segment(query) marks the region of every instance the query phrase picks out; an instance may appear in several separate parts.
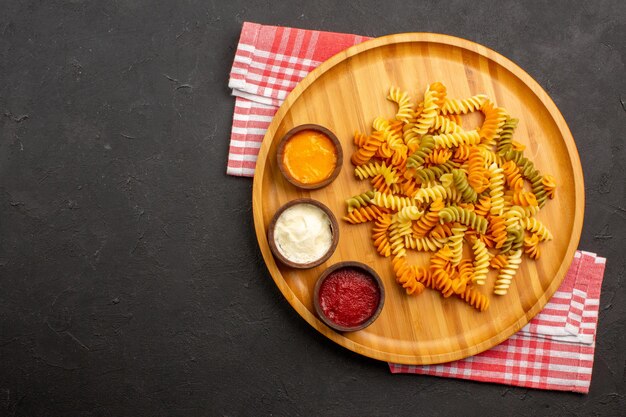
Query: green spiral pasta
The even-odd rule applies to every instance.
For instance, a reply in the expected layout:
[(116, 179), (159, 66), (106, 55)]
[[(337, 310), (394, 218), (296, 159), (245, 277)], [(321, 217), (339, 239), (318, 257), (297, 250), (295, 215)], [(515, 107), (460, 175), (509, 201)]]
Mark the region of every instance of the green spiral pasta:
[(442, 223), (453, 222), (458, 222), (475, 230), (481, 234), (485, 234), (487, 229), (488, 223), (487, 219), (478, 215), (474, 212), (454, 205), (452, 205), (445, 208), (438, 213), (440, 219)]
[(424, 164), (424, 161), (428, 155), (432, 152), (435, 147), (435, 142), (432, 136), (429, 135), (422, 137), (419, 148), (411, 155), (407, 159), (407, 168), (416, 168)]
[(467, 177), (463, 171), (459, 169), (453, 169), (452, 172), (454, 184), (456, 188), (462, 196), (463, 201), (468, 202), (474, 202), (477, 200), (478, 196), (475, 190), (469, 185)]
[(366, 192), (352, 197), (346, 200), (347, 207), (349, 212), (353, 211), (354, 209), (369, 205), (374, 197), (374, 189)]
[(515, 118), (507, 118), (504, 124), (501, 128), (497, 142), (497, 152), (501, 154), (506, 152), (512, 149), (512, 140), (513, 134), (518, 124), (519, 120)]
[(534, 163), (525, 157), (524, 158), (523, 152), (511, 149), (501, 154), (506, 161), (511, 160), (515, 162), (520, 170), (521, 174), (526, 178), (530, 180), (535, 177), (540, 175), (538, 171), (534, 168)]
[[(404, 238), (407, 234), (406, 229), (402, 224), (394, 220), (389, 228), (389, 241), (391, 249), (391, 254), (395, 256), (402, 257), (406, 256), (406, 249), (404, 243)], [(410, 234), (410, 223), (409, 221), (408, 233)]]
[(415, 178), (419, 178), (422, 182), (438, 180), (436, 179), (440, 178), (444, 174), (451, 172), (455, 168), (459, 165), (453, 161), (449, 160), (443, 164), (432, 166), (428, 168), (419, 169), (415, 171), (414, 176)]
[(542, 208), (545, 204), (547, 200), (547, 194), (544, 185), (543, 176), (537, 175), (529, 179), (531, 183), (532, 191), (536, 198), (539, 208)]

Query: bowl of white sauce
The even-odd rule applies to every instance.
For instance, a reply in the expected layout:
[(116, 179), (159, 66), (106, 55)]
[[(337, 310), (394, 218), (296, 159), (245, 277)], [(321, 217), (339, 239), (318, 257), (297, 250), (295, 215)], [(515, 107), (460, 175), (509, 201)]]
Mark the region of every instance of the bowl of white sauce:
[(268, 242), (275, 258), (287, 266), (303, 269), (312, 268), (321, 264), (330, 258), (335, 251), (339, 238), (339, 230), (337, 220), (328, 207), (316, 200), (305, 198), (301, 198), (289, 202), (281, 207), (273, 217), (268, 229)]

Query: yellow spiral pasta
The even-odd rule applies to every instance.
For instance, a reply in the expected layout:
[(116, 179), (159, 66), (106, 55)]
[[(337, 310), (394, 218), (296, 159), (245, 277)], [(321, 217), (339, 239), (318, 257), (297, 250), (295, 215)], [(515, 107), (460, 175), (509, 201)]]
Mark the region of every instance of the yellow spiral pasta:
[(433, 90), (427, 89), (424, 95), (424, 103), (423, 108), (414, 128), (415, 132), (420, 135), (425, 135), (433, 125), (439, 108), (436, 103), (438, 99), (437, 92)]
[(417, 220), (423, 215), (424, 211), (419, 209), (417, 206), (408, 206), (399, 210), (397, 213), (399, 221), (405, 222), (415, 220)]
[(388, 94), (387, 99), (388, 99), (394, 102), (398, 105), (398, 109), (396, 115), (396, 119), (400, 121), (407, 122), (413, 115), (412, 105), (410, 99), (409, 94), (395, 87), (391, 87)]
[(541, 253), (538, 245), (540, 241), (537, 234), (533, 234), (530, 236), (524, 238), (524, 252), (532, 259), (538, 259)]
[(493, 215), (502, 215), (504, 210), (504, 177), (502, 168), (494, 163), (490, 165), (489, 169), (491, 180), (489, 188), (490, 189), (491, 205), (490, 213)]
[(455, 192), (450, 188), (445, 187), (441, 185), (436, 185), (431, 187), (422, 188), (415, 194), (414, 199), (420, 203), (428, 203), (437, 199), (441, 199), (442, 200), (452, 198)]
[(486, 281), (490, 265), (490, 255), (488, 251), (484, 242), (476, 238), (472, 246), (472, 250), (474, 255), (474, 271), (473, 282), (478, 285), (484, 285)]
[(478, 110), (488, 98), (486, 95), (479, 94), (466, 99), (446, 99), (441, 107), (441, 114), (446, 115), (451, 113), (456, 114), (466, 114)]
[(557, 186), (556, 181), (552, 175), (547, 174), (543, 176), (542, 181), (543, 186), (547, 196), (551, 199), (554, 199), (556, 186)]
[(459, 133), (463, 132), (463, 130), (460, 125), (459, 125), (454, 121), (444, 116), (436, 116), (432, 128), (434, 130), (444, 134), (451, 133)]
[(409, 198), (396, 195), (375, 192), (372, 199), (372, 203), (380, 207), (384, 207), (396, 211), (405, 207), (412, 206), (413, 204), (413, 200)]
[(460, 145), (474, 145), (480, 143), (480, 135), (478, 131), (474, 130), (470, 131), (466, 131), (455, 133), (445, 133), (438, 135), (433, 136), (433, 138), (437, 147), (441, 147), (450, 148), (457, 147)]
[(457, 223), (451, 228), (452, 234), (449, 238), (448, 244), (453, 254), (451, 261), (452, 265), (458, 265), (462, 259), (463, 251), (463, 242), (465, 234), (467, 227)]
[(534, 217), (528, 217), (524, 219), (523, 225), (525, 229), (533, 233), (535, 232), (541, 241), (552, 240), (553, 236), (546, 226)]
[(507, 262), (505, 266), (499, 270), (499, 272), (494, 289), (494, 293), (497, 295), (504, 295), (507, 293), (511, 283), (518, 270), (521, 263), (522, 250), (521, 249), (514, 252), (507, 256)]

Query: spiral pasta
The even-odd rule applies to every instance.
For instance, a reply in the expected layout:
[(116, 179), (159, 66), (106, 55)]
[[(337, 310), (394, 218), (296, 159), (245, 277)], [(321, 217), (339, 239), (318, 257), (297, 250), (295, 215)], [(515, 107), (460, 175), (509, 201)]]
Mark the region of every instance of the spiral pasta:
[(439, 199), (443, 200), (446, 199), (453, 199), (455, 194), (451, 188), (440, 185), (434, 185), (436, 186), (422, 188), (418, 190), (414, 197), (414, 199), (420, 203), (427, 203)]
[(444, 164), (449, 161), (452, 156), (452, 152), (448, 149), (434, 149), (432, 153), (426, 158), (425, 162), (428, 163), (438, 165)]
[(435, 142), (432, 136), (425, 136), (421, 138), (421, 139), (419, 148), (411, 155), (407, 158), (407, 168), (415, 168), (422, 165), (427, 157), (428, 157), (435, 147)]
[(377, 192), (375, 192), (372, 199), (372, 203), (380, 207), (384, 207), (390, 209), (394, 211), (413, 205), (413, 203), (411, 199), (407, 197)]
[(548, 198), (553, 199), (554, 199), (556, 186), (557, 186), (556, 181), (553, 176), (552, 176), (548, 174), (543, 176), (542, 180), (542, 184)]
[(440, 211), (439, 214), (440, 219), (444, 222), (458, 222), (471, 228), (482, 234), (486, 233), (488, 222), (484, 217), (478, 216), (475, 212), (455, 206), (449, 206)]
[(452, 234), (449, 238), (448, 243), (453, 255), (451, 262), (453, 266), (458, 265), (462, 259), (463, 249), (463, 241), (467, 227), (463, 225), (457, 223), (451, 228)]
[(461, 133), (463, 130), (460, 125), (453, 120), (447, 117), (439, 115), (435, 117), (434, 122), (432, 128), (433, 130), (438, 131), (445, 134), (450, 133)]
[(517, 127), (519, 120), (514, 118), (509, 117), (505, 121), (501, 128), (498, 140), (497, 141), (497, 152), (502, 153), (506, 152), (512, 148), (512, 139), (514, 132)]
[(408, 249), (412, 249), (418, 251), (428, 251), (432, 252), (437, 250), (443, 247), (447, 243), (447, 238), (425, 237), (417, 237), (414, 235), (408, 235), (404, 237), (405, 239), (405, 247)]
[(382, 215), (388, 212), (388, 209), (381, 208), (371, 205), (358, 208), (353, 210), (347, 215), (342, 218), (349, 223), (353, 224), (357, 224), (372, 221), (378, 218)]
[(361, 208), (361, 207), (369, 205), (374, 195), (374, 191), (372, 190), (366, 192), (352, 197), (346, 200), (346, 205), (349, 212), (351, 212), (355, 209)]
[(480, 94), (469, 98), (460, 100), (456, 99), (446, 99), (443, 104), (441, 108), (441, 114), (446, 115), (451, 113), (458, 114), (466, 114), (478, 110), (488, 98), (486, 95)]
[(426, 288), (421, 282), (417, 280), (417, 274), (415, 269), (408, 265), (404, 257), (394, 257), (392, 261), (393, 270), (396, 277), (396, 281), (403, 287), (408, 295), (418, 295)]
[(494, 289), (494, 293), (497, 295), (504, 295), (507, 293), (513, 278), (516, 274), (522, 261), (521, 257), (522, 255), (522, 250), (518, 250), (507, 256), (507, 262), (505, 266), (500, 269), (496, 282)]
[(433, 136), (433, 138), (437, 147), (451, 148), (456, 147), (460, 145), (477, 145), (480, 141), (480, 134), (476, 129), (471, 131), (466, 131), (455, 133), (444, 133), (437, 135)]
[(424, 103), (423, 108), (414, 128), (415, 133), (422, 135), (426, 134), (431, 127), (434, 123), (436, 118), (439, 107), (437, 104), (438, 98), (438, 92), (435, 90), (431, 90), (429, 86), (424, 95)]
[(507, 118), (507, 112), (502, 108), (496, 107), (490, 100), (486, 100), (481, 107), (480, 110), (484, 113), (485, 117), (483, 124), (479, 130), (481, 139), (482, 137), (486, 143), (490, 143), (497, 137), (500, 132), (501, 127), (503, 126)]
[(524, 238), (524, 252), (532, 259), (538, 259), (541, 253), (539, 246), (539, 238), (537, 234), (532, 234), (531, 236)]
[(413, 114), (411, 101), (408, 93), (399, 89), (395, 87), (391, 87), (388, 94), (387, 99), (388, 99), (394, 102), (398, 105), (398, 109), (396, 115), (396, 119), (400, 121), (407, 122), (411, 118)]
[(525, 229), (533, 233), (537, 234), (540, 240), (544, 241), (554, 239), (551, 233), (546, 226), (534, 217), (529, 217), (524, 219), (523, 225)]
[(357, 151), (352, 155), (351, 162), (355, 165), (362, 165), (370, 160), (376, 153), (384, 141), (383, 137), (379, 135), (370, 135), (367, 139)]
[(473, 282), (478, 285), (484, 285), (486, 281), (489, 269), (490, 263), (490, 256), (488, 251), (484, 242), (476, 238), (472, 246), (472, 250), (474, 255), (474, 271)]
[(524, 184), (524, 180), (516, 164), (512, 161), (506, 161), (501, 167), (507, 183), (512, 190), (522, 190)]
[(465, 202), (474, 202), (477, 200), (478, 196), (477, 192), (471, 187), (465, 174), (463, 170), (457, 169), (452, 170), (452, 175), (455, 187), (461, 194), (462, 200)]
[[(390, 88), (387, 98), (398, 105), (395, 115), (378, 117), (373, 120), (371, 134), (355, 132), (353, 139), (355, 149), (352, 158), (355, 179), (371, 182), (371, 188), (346, 200), (347, 214), (343, 220), (353, 224), (373, 222), (371, 238), (376, 251), (383, 257), (390, 257), (395, 279), (407, 294), (418, 295), (428, 288), (439, 291), (443, 297), (456, 296), (480, 311), (489, 308), (489, 298), (479, 290), (493, 284), (493, 294), (503, 295), (507, 293), (524, 255), (534, 260), (540, 256), (542, 242), (552, 239), (550, 231), (535, 217), (548, 200), (555, 197), (556, 180), (552, 176), (540, 173), (532, 161), (524, 155), (525, 146), (513, 138), (519, 122), (484, 94), (462, 99), (450, 98), (444, 84), (436, 81), (427, 87), (422, 100), (415, 105), (407, 92), (395, 86)], [(461, 115), (479, 111), (484, 114), (484, 121), (477, 129), (464, 130)], [(428, 265), (410, 265), (408, 251), (432, 252)], [(497, 270), (495, 281), (490, 279), (490, 270)], [(471, 258), (463, 258), (464, 251), (471, 254)], [(470, 251), (463, 250), (467, 242)]]

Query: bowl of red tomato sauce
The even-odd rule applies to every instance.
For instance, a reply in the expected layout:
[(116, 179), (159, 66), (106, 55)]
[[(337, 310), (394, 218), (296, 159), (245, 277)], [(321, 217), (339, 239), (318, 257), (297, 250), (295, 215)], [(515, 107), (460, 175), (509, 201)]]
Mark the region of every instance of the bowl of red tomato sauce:
[(336, 263), (324, 271), (316, 283), (314, 291), (314, 307), (319, 318), (328, 326), (339, 332), (349, 332), (361, 330), (373, 323), (382, 311), (385, 298), (384, 286), (378, 274), (368, 265), (354, 261)]

